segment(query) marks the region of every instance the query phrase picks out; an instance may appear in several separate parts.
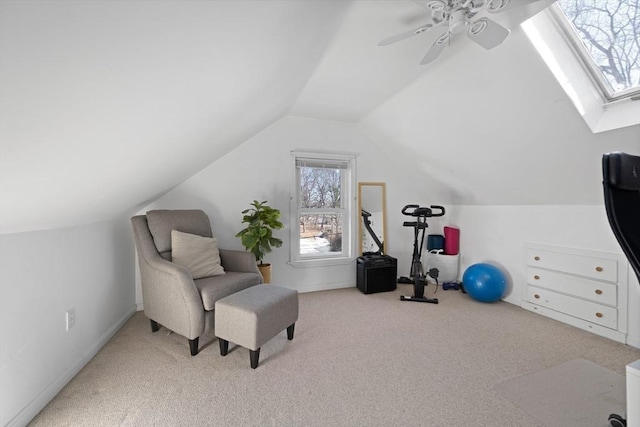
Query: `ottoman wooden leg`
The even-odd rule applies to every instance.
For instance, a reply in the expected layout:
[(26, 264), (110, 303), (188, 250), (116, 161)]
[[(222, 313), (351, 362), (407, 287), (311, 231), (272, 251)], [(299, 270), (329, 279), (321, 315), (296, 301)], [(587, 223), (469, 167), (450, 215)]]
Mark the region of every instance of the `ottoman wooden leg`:
[(295, 323), (287, 327), (287, 336), (288, 340), (293, 340), (294, 334)]
[(250, 350), (250, 359), (251, 367), (252, 369), (256, 369), (258, 365), (259, 361), (260, 349), (259, 347), (256, 351)]
[(228, 352), (229, 341), (225, 340), (219, 338), (219, 342), (220, 352), (221, 356), (226, 356)]

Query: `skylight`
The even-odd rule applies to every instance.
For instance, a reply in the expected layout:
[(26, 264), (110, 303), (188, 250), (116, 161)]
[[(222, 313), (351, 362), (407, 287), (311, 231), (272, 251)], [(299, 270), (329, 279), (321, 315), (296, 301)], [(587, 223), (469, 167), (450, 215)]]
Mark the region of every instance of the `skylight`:
[(559, 20), (567, 36), (593, 77), (596, 83), (608, 101), (619, 99), (640, 92), (640, 42), (638, 36), (640, 29), (639, 5), (637, 0), (557, 0), (559, 14), (563, 19)]
[(522, 24), (524, 31), (591, 130), (596, 133), (640, 124), (640, 42), (639, 37), (640, 21), (638, 0), (560, 0)]

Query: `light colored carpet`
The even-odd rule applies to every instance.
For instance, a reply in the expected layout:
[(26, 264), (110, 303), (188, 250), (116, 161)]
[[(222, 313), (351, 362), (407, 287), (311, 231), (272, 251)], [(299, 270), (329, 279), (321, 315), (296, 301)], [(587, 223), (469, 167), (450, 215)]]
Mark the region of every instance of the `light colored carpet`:
[(498, 384), (495, 388), (500, 395), (512, 402), (546, 426), (553, 427), (596, 427), (609, 425), (605, 416), (612, 413), (624, 415), (626, 411), (625, 377), (584, 359), (575, 359), (541, 371), (523, 376)]
[[(399, 301), (400, 294), (411, 294), (411, 285), (400, 285), (396, 292), (363, 295), (355, 288), (300, 294), (300, 314), (293, 341), (288, 341), (284, 331), (262, 347), (259, 368), (250, 370), (248, 350), (231, 345), (227, 357), (220, 356), (217, 339), (208, 335), (201, 340), (202, 350), (196, 357), (190, 357), (187, 339), (163, 329), (153, 334), (143, 313), (137, 313), (33, 421), (32, 426), (167, 426), (190, 425), (223, 426), (510, 426), (530, 427), (541, 426), (540, 421), (493, 389), (497, 384), (581, 358), (624, 375), (626, 364), (640, 358), (640, 351), (504, 303), (482, 304), (459, 292), (438, 290), (439, 305)], [(427, 287), (427, 296), (433, 296), (434, 286)], [(571, 398), (557, 394), (559, 402)]]

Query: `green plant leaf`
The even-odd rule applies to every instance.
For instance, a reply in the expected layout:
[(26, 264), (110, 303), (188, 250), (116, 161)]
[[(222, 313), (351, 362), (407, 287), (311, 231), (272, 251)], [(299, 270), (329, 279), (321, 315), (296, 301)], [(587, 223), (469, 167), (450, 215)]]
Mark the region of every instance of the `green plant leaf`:
[(259, 202), (255, 200), (250, 204), (253, 208), (242, 211), (243, 216), (242, 222), (248, 226), (235, 235), (240, 238), (243, 245), (246, 249), (253, 253), (257, 261), (261, 262), (265, 255), (271, 252), (273, 247), (281, 247), (283, 243), (281, 239), (273, 237), (272, 230), (285, 227), (279, 219), (281, 214), (279, 210), (268, 206), (266, 201)]

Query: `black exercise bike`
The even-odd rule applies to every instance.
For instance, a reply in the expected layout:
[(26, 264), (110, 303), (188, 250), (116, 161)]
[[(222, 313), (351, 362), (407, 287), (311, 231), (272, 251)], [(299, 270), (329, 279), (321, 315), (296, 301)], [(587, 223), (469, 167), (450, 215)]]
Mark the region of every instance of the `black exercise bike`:
[(409, 216), (414, 217), (416, 221), (405, 221), (402, 226), (414, 228), (414, 243), (411, 267), (410, 273), (410, 277), (403, 276), (398, 279), (398, 283), (410, 284), (414, 285), (414, 296), (400, 296), (401, 301), (411, 301), (438, 304), (438, 298), (426, 298), (424, 295), (424, 289), (426, 285), (427, 275), (435, 279), (437, 287), (439, 272), (437, 268), (431, 268), (426, 275), (421, 261), (425, 231), (428, 226), (426, 219), (432, 217), (440, 217), (444, 215), (445, 211), (444, 207), (435, 205), (428, 207), (421, 207), (418, 205), (406, 205), (402, 210), (402, 214)]

